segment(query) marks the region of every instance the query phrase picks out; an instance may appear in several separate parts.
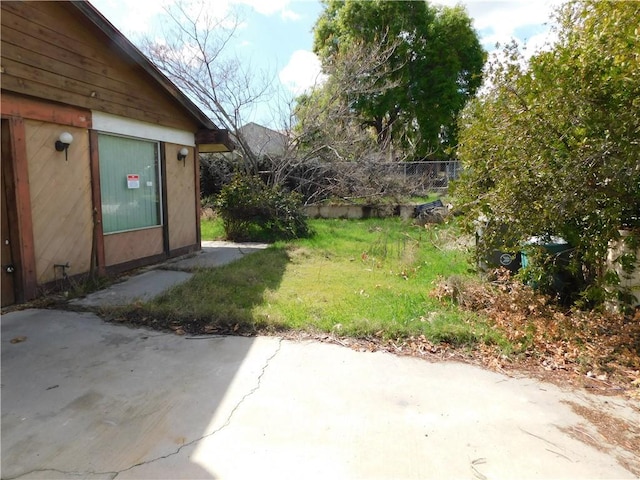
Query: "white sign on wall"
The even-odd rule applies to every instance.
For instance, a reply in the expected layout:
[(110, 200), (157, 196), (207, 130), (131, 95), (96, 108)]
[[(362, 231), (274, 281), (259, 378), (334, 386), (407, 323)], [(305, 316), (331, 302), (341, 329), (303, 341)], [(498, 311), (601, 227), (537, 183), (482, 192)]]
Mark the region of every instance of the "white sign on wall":
[(127, 174), (127, 185), (129, 189), (136, 189), (140, 188), (140, 182), (139, 175), (137, 174)]

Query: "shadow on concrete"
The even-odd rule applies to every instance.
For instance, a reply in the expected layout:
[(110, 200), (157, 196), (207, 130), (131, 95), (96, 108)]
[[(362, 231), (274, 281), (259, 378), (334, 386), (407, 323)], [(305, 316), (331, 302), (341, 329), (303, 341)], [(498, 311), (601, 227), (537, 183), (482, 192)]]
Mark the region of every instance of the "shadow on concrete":
[[(146, 478), (214, 478), (212, 474), (189, 460), (189, 454), (200, 440), (224, 427), (238, 402), (254, 387), (268, 360), (278, 348), (276, 339), (250, 354), (255, 339), (238, 337), (216, 337), (197, 340), (140, 329), (135, 329), (106, 324), (93, 314), (42, 310), (26, 310), (3, 315), (2, 320), (2, 479), (16, 478), (30, 473), (38, 478), (115, 478), (142, 478), (135, 472), (146, 468)], [(223, 401), (227, 408), (217, 412)], [(153, 466), (161, 460), (162, 469)], [(242, 368), (242, 378), (235, 378)]]
[(239, 259), (249, 254), (258, 252), (267, 248), (269, 244), (261, 243), (239, 243), (224, 241), (203, 241), (201, 247), (200, 251), (188, 257), (169, 261), (164, 264), (162, 268), (174, 270), (180, 270), (191, 271), (195, 269), (216, 267), (230, 263)]
[(225, 265), (218, 268), (200, 268), (192, 270), (193, 276), (189, 281), (175, 285), (172, 289), (156, 297), (153, 302), (136, 303), (125, 309), (101, 310), (106, 318), (136, 326), (147, 326), (161, 330), (174, 330), (178, 328), (188, 335), (211, 334), (233, 334), (252, 335), (268, 329), (271, 333), (277, 331), (283, 326), (271, 319), (267, 319), (257, 316), (254, 312), (255, 307), (263, 303), (266, 292), (279, 289), (283, 275), (290, 260), (288, 253), (284, 247), (272, 247), (259, 250), (236, 261), (231, 265)]
[(117, 307), (129, 305), (136, 302), (148, 302), (172, 287), (187, 282), (193, 275), (194, 271), (219, 267), (237, 261), (247, 255), (267, 249), (268, 244), (249, 243), (243, 244), (221, 241), (208, 241), (203, 243), (201, 250), (188, 256), (176, 258), (144, 270), (136, 275), (125, 276), (124, 280), (98, 291), (91, 293), (85, 297), (71, 300), (68, 304), (75, 308), (86, 309)]
[[(179, 336), (152, 330), (105, 323), (93, 313), (30, 309), (3, 315), (0, 322), (2, 329), (2, 478), (90, 478), (94, 479), (159, 478), (215, 478), (215, 474), (199, 466), (191, 458), (199, 442), (225, 428), (239, 405), (255, 390), (269, 361), (279, 349), (280, 339), (212, 336), (202, 337)], [(251, 304), (261, 301), (266, 288), (276, 288), (280, 281), (288, 258), (285, 252), (278, 252), (273, 270), (245, 300)], [(263, 248), (238, 253), (237, 246), (229, 246), (223, 264)]]

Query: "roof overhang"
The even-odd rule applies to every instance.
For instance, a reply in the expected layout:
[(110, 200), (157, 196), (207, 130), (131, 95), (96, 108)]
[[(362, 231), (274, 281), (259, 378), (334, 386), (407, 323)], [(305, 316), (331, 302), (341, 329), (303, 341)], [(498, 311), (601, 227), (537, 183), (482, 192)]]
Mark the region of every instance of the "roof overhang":
[(109, 38), (114, 44), (139, 65), (156, 81), (162, 86), (166, 93), (179, 102), (200, 125), (201, 128), (216, 130), (216, 126), (206, 114), (189, 98), (145, 55), (114, 26), (91, 4), (87, 1), (81, 0), (72, 0), (70, 3)]
[(198, 147), (198, 151), (201, 153), (211, 153), (230, 152), (234, 150), (235, 146), (230, 137), (228, 130), (212, 129), (200, 129), (195, 135), (195, 142)]

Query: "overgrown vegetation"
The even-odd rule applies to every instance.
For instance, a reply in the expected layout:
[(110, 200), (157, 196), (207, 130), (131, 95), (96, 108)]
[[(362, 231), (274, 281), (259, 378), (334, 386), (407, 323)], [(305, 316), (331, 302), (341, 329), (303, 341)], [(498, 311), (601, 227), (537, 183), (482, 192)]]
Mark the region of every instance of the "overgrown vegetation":
[(220, 240), (225, 240), (226, 236), (224, 226), (217, 213), (211, 208), (207, 208), (203, 210), (200, 223), (201, 227), (201, 238), (203, 241)]
[(468, 275), (465, 249), (448, 247), (450, 240), (455, 243), (456, 227), (451, 225), (419, 227), (396, 218), (361, 220), (319, 220), (309, 221), (316, 234), (309, 238), (276, 243), (266, 250), (249, 255), (234, 263), (220, 268), (198, 270), (191, 281), (174, 289), (153, 302), (135, 307), (127, 315), (130, 319), (157, 327), (179, 329), (187, 333), (252, 333), (288, 330), (395, 341), (422, 336), (435, 343), (446, 342), (453, 345), (497, 344), (509, 349), (502, 337), (477, 315), (460, 311), (456, 306), (443, 306), (429, 293), (438, 277), (451, 274)]
[[(609, 243), (620, 238), (620, 229), (637, 229), (640, 216), (640, 147), (637, 140), (640, 129), (640, 79), (638, 21), (640, 17), (640, 2), (567, 1), (558, 12), (558, 42), (551, 50), (536, 54), (526, 64), (515, 46), (506, 47), (502, 61), (494, 60), (488, 68), (489, 88), (466, 108), (462, 115), (459, 154), (465, 165), (465, 173), (456, 191), (466, 214), (468, 231), (474, 231), (480, 218), (488, 219), (483, 232), (485, 249), (521, 249), (521, 243), (532, 236), (560, 236), (572, 246), (566, 271), (571, 272), (574, 284), (571, 300), (589, 308), (606, 300), (607, 284), (617, 279), (607, 274), (606, 258)], [(555, 268), (553, 262), (538, 264), (544, 268)]]
[(302, 203), (300, 195), (294, 192), (288, 192), (278, 186), (267, 186), (259, 177), (243, 175), (236, 175), (231, 182), (223, 187), (221, 192), (217, 197), (214, 205), (222, 219), (227, 239), (237, 241), (272, 241), (280, 239), (289, 239), (307, 236), (310, 232), (306, 218), (301, 210)]
[(454, 276), (440, 282), (433, 294), (439, 299), (451, 301), (465, 310), (484, 315), (507, 338), (515, 353), (521, 358), (529, 360), (535, 365), (540, 365), (549, 371), (567, 371), (605, 382), (612, 381), (627, 384), (638, 382), (640, 370), (640, 310), (632, 317), (610, 312), (590, 311), (563, 308), (556, 303), (553, 298), (536, 292), (533, 288), (511, 278), (507, 270), (497, 270), (494, 282), (479, 282)]
[[(394, 202), (398, 203), (411, 197), (427, 195), (435, 190), (443, 192), (451, 178), (457, 177), (462, 165), (457, 160), (447, 161), (404, 162), (390, 161), (384, 156), (366, 155), (359, 148), (366, 150), (365, 146), (356, 147), (356, 137), (350, 136), (345, 139), (353, 156), (342, 161), (338, 158), (330, 159), (318, 152), (310, 152), (304, 148), (293, 151), (283, 149), (279, 154), (257, 155), (256, 160), (260, 177), (268, 186), (276, 186), (300, 194), (304, 205), (320, 203), (326, 201), (337, 201), (375, 205)], [(216, 196), (237, 174), (244, 174), (243, 158), (224, 154), (201, 154), (200, 159), (200, 187), (203, 201)], [(294, 160), (291, 155), (298, 156)]]
[(604, 390), (617, 389), (638, 396), (640, 391), (640, 317), (593, 311), (588, 312), (563, 308), (547, 297), (501, 273), (491, 282), (483, 282), (467, 267), (473, 244), (471, 238), (462, 236), (456, 222), (422, 227), (395, 218), (360, 220), (311, 220), (310, 225), (316, 233), (313, 237), (280, 242), (231, 264), (217, 268), (196, 270), (193, 279), (149, 303), (136, 305), (107, 314), (114, 320), (187, 334), (275, 334), (289, 336), (302, 335), (369, 350), (384, 350), (403, 355), (473, 359), (495, 369), (524, 368), (536, 373), (548, 372)]

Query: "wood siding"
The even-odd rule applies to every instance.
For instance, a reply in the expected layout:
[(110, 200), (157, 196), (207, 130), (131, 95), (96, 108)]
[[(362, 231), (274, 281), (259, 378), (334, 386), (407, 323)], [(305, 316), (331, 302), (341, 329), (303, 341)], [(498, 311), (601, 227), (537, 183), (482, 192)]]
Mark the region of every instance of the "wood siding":
[(2, 1), (1, 5), (2, 51), (2, 89), (35, 97), (108, 113), (147, 122), (196, 132), (197, 124), (177, 101), (165, 94), (163, 90), (140, 65), (125, 61), (118, 47), (98, 29), (86, 21), (74, 7), (63, 2), (24, 2)]
[[(0, 108), (3, 120), (3, 176), (6, 188), (9, 226), (18, 236), (19, 249), (12, 251), (19, 269), (16, 273), (18, 301), (34, 299), (40, 288), (58, 284), (65, 274), (74, 277), (97, 271), (100, 275), (133, 268), (199, 249), (199, 204), (197, 147), (190, 140), (195, 133), (211, 126), (210, 122), (168, 82), (164, 82), (119, 33), (113, 31), (89, 5), (70, 2), (31, 1), (1, 1)], [(163, 225), (134, 231), (103, 235), (101, 219), (100, 158), (97, 135), (110, 132), (158, 142), (163, 146)], [(65, 130), (74, 136), (65, 161), (65, 152), (55, 151), (54, 143)], [(190, 145), (186, 162), (179, 162), (176, 155), (183, 143)], [(113, 124), (135, 125), (137, 130), (112, 131)]]
[(47, 103), (22, 96), (13, 94), (3, 91), (0, 99), (1, 103), (2, 115), (37, 120), (87, 129), (92, 127), (91, 111), (62, 105), (54, 103)]
[[(70, 264), (65, 273), (74, 275), (88, 272), (90, 268), (93, 225), (89, 155), (89, 138), (87, 130), (32, 120), (26, 120), (25, 124), (30, 196), (32, 219), (37, 283), (42, 284), (62, 279), (63, 269), (54, 265)], [(73, 135), (73, 141), (68, 150), (68, 160), (65, 160), (65, 153), (56, 151), (54, 145), (62, 131), (67, 131)]]
[(146, 229), (121, 233), (105, 235), (104, 240), (105, 258), (107, 267), (114, 266), (156, 255), (163, 254), (163, 227), (157, 227)]
[(169, 239), (169, 247), (171, 251), (198, 243), (196, 225), (197, 218), (196, 205), (194, 199), (195, 194), (194, 189), (194, 164), (195, 157), (193, 148), (188, 148), (189, 152), (185, 161), (177, 161), (177, 153), (184, 146), (169, 144), (165, 144), (167, 197), (167, 211)]
[[(2, 117), (2, 161), (1, 174), (5, 195), (3, 199), (4, 203), (2, 207), (3, 224), (6, 220), (9, 230), (8, 235), (3, 241), (9, 240), (11, 249), (11, 261), (15, 268), (13, 275), (14, 299), (19, 302), (30, 300), (37, 296), (37, 287), (35, 273), (35, 260), (33, 243), (29, 189), (28, 168), (26, 157), (25, 128), (23, 119), (14, 117), (6, 118)], [(3, 265), (7, 263), (3, 257)]]

